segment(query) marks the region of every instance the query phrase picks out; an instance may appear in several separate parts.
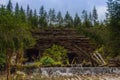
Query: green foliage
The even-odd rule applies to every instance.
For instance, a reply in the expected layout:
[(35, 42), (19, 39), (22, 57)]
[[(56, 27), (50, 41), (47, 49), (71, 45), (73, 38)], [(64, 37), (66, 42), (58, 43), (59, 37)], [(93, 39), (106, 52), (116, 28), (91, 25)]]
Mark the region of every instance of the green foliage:
[(15, 10), (15, 15), (18, 20), (19, 12), (19, 5), (20, 4), (16, 3)]
[(94, 6), (92, 14), (92, 17), (94, 25), (97, 25), (98, 23), (98, 16), (97, 11), (95, 6)]
[(92, 26), (90, 20), (89, 21), (89, 16), (86, 10), (83, 10), (82, 13), (83, 25), (83, 27), (87, 27), (88, 28)]
[(43, 6), (41, 6), (39, 14), (40, 14), (39, 19), (39, 24), (40, 26), (38, 27), (47, 27), (47, 22), (46, 17), (47, 19), (47, 15), (46, 11), (45, 11)]
[(78, 31), (79, 33), (85, 35), (91, 39), (92, 41), (93, 42), (99, 47), (103, 45), (106, 45), (106, 43), (108, 40), (109, 32), (107, 27), (105, 26), (93, 26), (95, 27), (85, 28), (79, 28)]
[(51, 26), (52, 25), (56, 22), (56, 14), (54, 9), (50, 9), (48, 13), (48, 19), (50, 28)]
[[(81, 27), (81, 25), (82, 23), (84, 27), (88, 27), (93, 26), (90, 24), (92, 24), (91, 20), (90, 20), (88, 15), (86, 11), (85, 10), (82, 16), (83, 17), (84, 15), (83, 22), (84, 23), (80, 22), (83, 21), (81, 20), (79, 15), (78, 17), (79, 14), (76, 14), (75, 17), (73, 17), (69, 14), (68, 10), (66, 13), (64, 19), (61, 12), (60, 11), (56, 13), (55, 9), (54, 8), (49, 10), (48, 13), (44, 8), (44, 6), (41, 6), (40, 9), (39, 14), (36, 13), (39, 13), (35, 10), (30, 9), (29, 5), (27, 5), (27, 9), (28, 10), (24, 10), (21, 5), (21, 8), (20, 8), (18, 3), (16, 3), (15, 9), (14, 11), (12, 5), (11, 0), (9, 0), (8, 4), (6, 9), (10, 12), (8, 13), (15, 14), (16, 22), (20, 20), (21, 17), (23, 19), (21, 19), (24, 23), (25, 21), (27, 25), (33, 29), (53, 27), (57, 27), (57, 28), (61, 27), (65, 28), (63, 27)], [(94, 19), (94, 21), (96, 21), (98, 17), (96, 8), (94, 6), (93, 15), (91, 13), (91, 17), (95, 18)], [(26, 11), (26, 13), (24, 12)]]
[(73, 25), (73, 19), (69, 13), (68, 11), (67, 11), (64, 18), (65, 23), (65, 27), (72, 27)]
[[(15, 45), (15, 42), (17, 46), (17, 42), (23, 43), (21, 42), (26, 43), (27, 42), (28, 44), (30, 40), (31, 42), (32, 37), (30, 31), (30, 27), (28, 27), (27, 23), (24, 21), (26, 21), (25, 18), (25, 13), (22, 7), (21, 8), (19, 12), (19, 7), (17, 7), (16, 10), (16, 14), (14, 14), (14, 11), (11, 15), (6, 9), (7, 8), (3, 8), (3, 12), (1, 9), (0, 14), (1, 12), (0, 18), (1, 16), (0, 21), (0, 34), (3, 34), (1, 35), (0, 36), (3, 40), (4, 42), (8, 42), (6, 41), (10, 42), (10, 41), (14, 42)], [(19, 14), (17, 21), (16, 19), (16, 15)]]
[(76, 14), (74, 20), (74, 27), (82, 26), (81, 25), (81, 20), (77, 13)]
[(55, 62), (53, 58), (52, 60), (52, 58), (48, 56), (45, 56), (41, 58), (40, 63), (42, 63), (42, 65), (49, 66), (53, 65)]
[(36, 9), (34, 10), (33, 21), (33, 29), (38, 27), (38, 18)]
[(11, 13), (13, 6), (12, 8), (12, 4), (11, 0), (9, 0), (8, 4), (7, 5), (8, 12), (9, 10)]
[(119, 50), (120, 46), (120, 1), (118, 0), (108, 0), (108, 4), (107, 2), (108, 6), (108, 17), (107, 18), (109, 23), (108, 27), (109, 25), (109, 31), (110, 33), (108, 47), (110, 52), (110, 56), (114, 57), (120, 55), (120, 48)]
[[(15, 12), (12, 11), (12, 6), (11, 2), (9, 2), (7, 8), (2, 5), (2, 7), (0, 7), (0, 61), (4, 63), (5, 62), (6, 52), (8, 56), (9, 55), (12, 55), (12, 53), (18, 51), (19, 49), (23, 50), (28, 47), (31, 46), (33, 46), (35, 42), (35, 41), (32, 36), (30, 31), (31, 29), (28, 25), (26, 21), (26, 16), (23, 8), (21, 7), (19, 10), (19, 6), (20, 5), (16, 4)], [(11, 53), (7, 53), (8, 51), (6, 50), (10, 49), (12, 51)], [(8, 61), (10, 61), (9, 59)]]
[(63, 20), (62, 13), (59, 11), (56, 18), (57, 18), (57, 22), (59, 26), (62, 26), (63, 22)]
[[(54, 8), (49, 10), (48, 13), (44, 8), (44, 6), (41, 6), (40, 9), (39, 14), (36, 13), (39, 13), (35, 10), (30, 9), (29, 5), (27, 5), (27, 9), (28, 10), (24, 10), (21, 5), (21, 8), (20, 8), (18, 3), (16, 3), (15, 9), (14, 11), (12, 5), (11, 0), (9, 0), (8, 5), (6, 6), (8, 11), (10, 12), (8, 13), (14, 13), (16, 17), (16, 21), (19, 21), (20, 17), (22, 18), (22, 21), (27, 23), (27, 25), (33, 29), (53, 27), (57, 27), (57, 28), (61, 27), (65, 28), (63, 27), (81, 27), (81, 25), (82, 23), (84, 27), (89, 27), (93, 26), (91, 25), (92, 23), (93, 18), (95, 23), (96, 21), (97, 23), (98, 16), (96, 8), (94, 7), (92, 14), (91, 13), (92, 20), (90, 18), (89, 20), (89, 15), (88, 15), (86, 10), (83, 11), (83, 13), (82, 17), (84, 17), (82, 21), (80, 18), (80, 16), (77, 16), (80, 14), (76, 14), (75, 17), (73, 17), (69, 14), (68, 10), (66, 13), (64, 19), (61, 12), (60, 11), (56, 13), (55, 9)], [(24, 12), (26, 11), (26, 13)]]
[(43, 65), (47, 66), (51, 66), (52, 64), (52, 66), (56, 65), (57, 66), (61, 66), (63, 64), (67, 64), (68, 63), (67, 52), (67, 51), (64, 47), (60, 46), (54, 44), (51, 48), (46, 49), (44, 52), (44, 56), (41, 58), (39, 63), (41, 63)]
[(0, 66), (2, 66), (3, 67), (6, 62), (6, 55), (5, 54), (0, 52)]
[(47, 56), (51, 57), (52, 58), (57, 62), (65, 63), (67, 59), (67, 51), (64, 47), (57, 45), (54, 44), (50, 49), (49, 47), (46, 51), (45, 49), (44, 55)]

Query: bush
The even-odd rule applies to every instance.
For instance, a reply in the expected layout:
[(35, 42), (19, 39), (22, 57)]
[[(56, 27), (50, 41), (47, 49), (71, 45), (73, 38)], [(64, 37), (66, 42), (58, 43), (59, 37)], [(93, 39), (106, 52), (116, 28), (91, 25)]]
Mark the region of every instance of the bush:
[(68, 59), (67, 56), (67, 50), (62, 46), (57, 45), (53, 44), (52, 47), (49, 48), (45, 50), (44, 55), (44, 56), (48, 56), (55, 60), (55, 62), (60, 62), (62, 64), (66, 63), (67, 59)]
[(45, 56), (41, 58), (40, 63), (42, 63), (42, 65), (49, 66), (54, 65), (55, 62), (53, 58), (52, 60), (52, 58), (48, 56)]
[(4, 68), (5, 67), (6, 59), (5, 53), (1, 53), (0, 51), (0, 67)]

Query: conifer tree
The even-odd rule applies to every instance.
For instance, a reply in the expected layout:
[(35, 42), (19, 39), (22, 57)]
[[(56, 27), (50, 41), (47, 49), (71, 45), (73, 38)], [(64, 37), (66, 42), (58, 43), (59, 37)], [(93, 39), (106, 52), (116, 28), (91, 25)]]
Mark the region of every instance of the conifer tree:
[(20, 18), (22, 22), (26, 22), (26, 17), (25, 12), (22, 6), (21, 5), (20, 12)]
[(108, 0), (107, 4), (108, 6), (108, 10), (107, 8), (108, 12), (108, 19), (109, 23), (108, 27), (109, 25), (109, 30), (110, 34), (108, 46), (111, 54), (109, 54), (113, 57), (120, 55), (120, 48), (119, 50), (120, 46), (120, 1), (118, 0)]
[(92, 16), (93, 21), (94, 25), (97, 25), (98, 23), (98, 16), (97, 11), (95, 6), (94, 5)]
[(83, 10), (82, 12), (83, 24), (84, 27), (91, 27), (88, 14), (86, 10)]
[(34, 11), (33, 19), (33, 23), (34, 27), (38, 27), (38, 18), (36, 8)]
[(30, 12), (30, 9), (28, 4), (27, 7), (27, 14), (26, 12), (27, 16), (29, 16)]
[(30, 22), (29, 20), (31, 19), (29, 19), (30, 17), (30, 9), (28, 4), (27, 6), (26, 15), (27, 23), (31, 23)]
[(89, 16), (90, 25), (93, 26), (93, 18), (91, 13), (90, 11)]
[(57, 21), (59, 26), (62, 26), (63, 20), (63, 18), (61, 12), (59, 11), (57, 15)]
[(52, 26), (53, 26), (54, 23), (55, 25), (56, 21), (56, 14), (54, 9), (50, 9), (48, 15), (49, 21), (49, 25)]
[(64, 18), (66, 28), (67, 27), (72, 27), (73, 25), (73, 20), (68, 11), (67, 11)]
[(81, 26), (81, 22), (80, 18), (76, 12), (74, 19), (74, 27), (78, 27)]
[(13, 8), (11, 0), (9, 0), (8, 4), (7, 5), (8, 12), (9, 10), (11, 12)]
[(15, 9), (15, 13), (16, 19), (19, 15), (19, 7), (18, 3), (16, 3)]
[(40, 14), (39, 19), (39, 26), (42, 27), (47, 27), (47, 18), (46, 20), (47, 16), (47, 12), (45, 11), (43, 6), (41, 6), (39, 14)]

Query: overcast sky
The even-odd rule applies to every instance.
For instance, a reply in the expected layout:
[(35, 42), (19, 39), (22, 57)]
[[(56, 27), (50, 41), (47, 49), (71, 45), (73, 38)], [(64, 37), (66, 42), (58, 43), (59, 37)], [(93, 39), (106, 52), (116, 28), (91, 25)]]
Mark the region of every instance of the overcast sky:
[[(42, 5), (46, 8), (44, 9), (48, 11), (50, 8), (53, 8), (57, 11), (55, 12), (60, 11), (64, 14), (63, 15), (67, 12), (65, 11), (69, 11), (72, 16), (74, 16), (76, 12), (80, 15), (78, 16), (81, 16), (81, 13), (83, 9), (88, 10), (86, 11), (90, 11), (92, 10), (94, 6), (96, 6), (98, 14), (99, 14), (99, 19), (101, 19), (105, 18), (105, 13), (107, 8), (106, 7), (107, 5), (106, 4), (107, 0), (11, 0), (14, 6), (16, 2), (17, 2), (25, 8), (26, 8), (27, 4), (29, 4), (30, 8), (39, 10), (39, 9), (41, 6)], [(0, 0), (0, 4), (2, 4), (6, 5), (8, 2), (8, 0)]]

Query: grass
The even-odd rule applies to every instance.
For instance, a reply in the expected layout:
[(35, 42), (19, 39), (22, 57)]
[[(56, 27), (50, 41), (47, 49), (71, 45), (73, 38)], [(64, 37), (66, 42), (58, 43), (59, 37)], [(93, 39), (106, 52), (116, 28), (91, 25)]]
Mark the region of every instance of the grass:
[[(19, 78), (13, 79), (13, 76), (11, 80), (120, 80), (120, 75), (112, 74), (106, 74), (104, 75), (77, 75), (68, 77), (66, 76), (53, 76), (55, 77), (51, 76), (47, 77), (46, 76), (36, 75), (28, 75), (23, 79)], [(6, 76), (0, 76), (0, 80), (6, 80), (5, 77)]]

